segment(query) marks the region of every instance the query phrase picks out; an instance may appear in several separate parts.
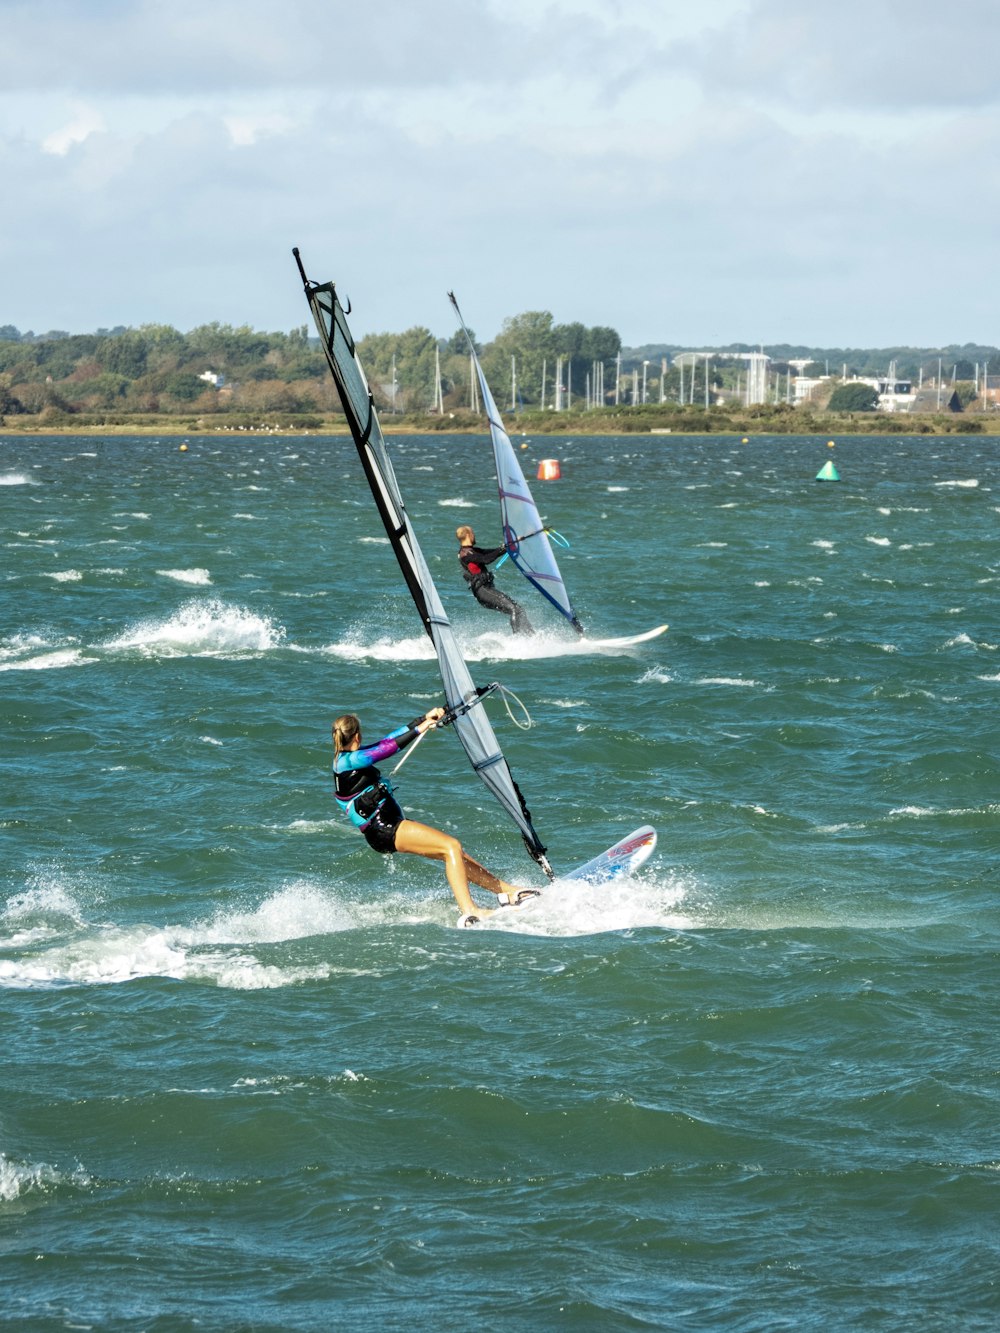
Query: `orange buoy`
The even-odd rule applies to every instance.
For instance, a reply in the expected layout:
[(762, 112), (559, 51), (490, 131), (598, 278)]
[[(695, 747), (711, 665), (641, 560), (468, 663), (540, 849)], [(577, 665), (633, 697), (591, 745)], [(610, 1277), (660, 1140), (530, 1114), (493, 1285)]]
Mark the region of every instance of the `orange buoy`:
[(554, 480), (561, 478), (561, 472), (559, 460), (555, 459), (542, 459), (539, 464), (537, 474), (538, 480)]

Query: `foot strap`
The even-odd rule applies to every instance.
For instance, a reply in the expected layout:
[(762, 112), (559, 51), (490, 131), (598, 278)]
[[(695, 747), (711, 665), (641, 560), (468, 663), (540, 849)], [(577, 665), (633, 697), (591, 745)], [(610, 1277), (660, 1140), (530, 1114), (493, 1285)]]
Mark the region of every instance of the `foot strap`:
[(527, 888), (518, 890), (514, 895), (506, 892), (497, 895), (497, 904), (502, 907), (518, 907), (531, 899), (540, 895), (540, 890)]

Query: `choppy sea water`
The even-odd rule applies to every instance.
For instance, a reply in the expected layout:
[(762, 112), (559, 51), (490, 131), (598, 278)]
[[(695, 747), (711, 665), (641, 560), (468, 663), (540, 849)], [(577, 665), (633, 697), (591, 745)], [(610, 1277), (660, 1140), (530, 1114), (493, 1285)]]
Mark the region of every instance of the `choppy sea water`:
[[(658, 853), (628, 888), (551, 891), (534, 911), (461, 932), (441, 870), (414, 858), (378, 859), (330, 807), (329, 721), (356, 710), (374, 736), (440, 699), (434, 661), (379, 527), (350, 441), (330, 438), (139, 440), (0, 437), (0, 710), (4, 802), (0, 808), (0, 1326), (14, 1329), (299, 1330), (360, 1327), (525, 1330), (995, 1329), (997, 1321), (998, 1039), (1000, 656), (997, 441), (976, 439), (797, 439), (517, 439), (529, 476), (541, 457), (559, 457), (563, 478), (536, 486), (541, 511), (572, 543), (558, 558), (582, 620), (596, 638), (671, 623), (666, 636), (625, 652), (577, 642), (508, 566), (497, 577), (542, 627), (534, 640), (515, 640), (460, 584), (454, 527), (499, 541), (488, 444), (482, 438), (405, 437), (389, 441), (407, 503), (477, 681), (500, 679), (528, 709), (529, 731), (492, 706), (493, 720), (556, 868), (569, 869), (642, 821), (659, 828)], [(414, 816), (446, 827), (504, 877), (540, 884), (519, 843), (448, 733), (427, 738), (400, 773), (400, 798)], [(832, 453), (843, 481), (813, 481)]]

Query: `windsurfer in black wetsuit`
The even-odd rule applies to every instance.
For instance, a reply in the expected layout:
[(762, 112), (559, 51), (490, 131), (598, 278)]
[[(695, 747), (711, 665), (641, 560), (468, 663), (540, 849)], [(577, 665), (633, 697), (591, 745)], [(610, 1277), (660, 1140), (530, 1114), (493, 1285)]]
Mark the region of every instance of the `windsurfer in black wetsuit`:
[(463, 525), (455, 531), (460, 545), (458, 557), (464, 577), (477, 601), (486, 608), (501, 612), (509, 616), (512, 631), (516, 634), (533, 634), (534, 630), (523, 608), (508, 595), (494, 586), (494, 577), (487, 566), (507, 552), (504, 544), (492, 549), (484, 549), (475, 545), (475, 534), (471, 527)]

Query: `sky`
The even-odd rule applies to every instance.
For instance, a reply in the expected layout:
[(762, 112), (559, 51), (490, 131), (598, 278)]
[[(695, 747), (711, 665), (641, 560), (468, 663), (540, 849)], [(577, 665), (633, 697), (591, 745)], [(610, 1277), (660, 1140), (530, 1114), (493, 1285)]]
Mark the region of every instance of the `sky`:
[(991, 0), (840, 0), (834, 5), (788, 0), (269, 0), (0, 0), (0, 323), (39, 333), (168, 323), (183, 331), (214, 321), (272, 331), (301, 327), (309, 315), (290, 250), (299, 246), (310, 279), (336, 281), (356, 336), (422, 326), (446, 338), (456, 329), (446, 292), (455, 289), (469, 324), (483, 341), (499, 332), (504, 319), (529, 310), (617, 330), (627, 347), (659, 342), (698, 347), (739, 341), (853, 348), (999, 342), (997, 218), (1000, 214), (1000, 2)]

